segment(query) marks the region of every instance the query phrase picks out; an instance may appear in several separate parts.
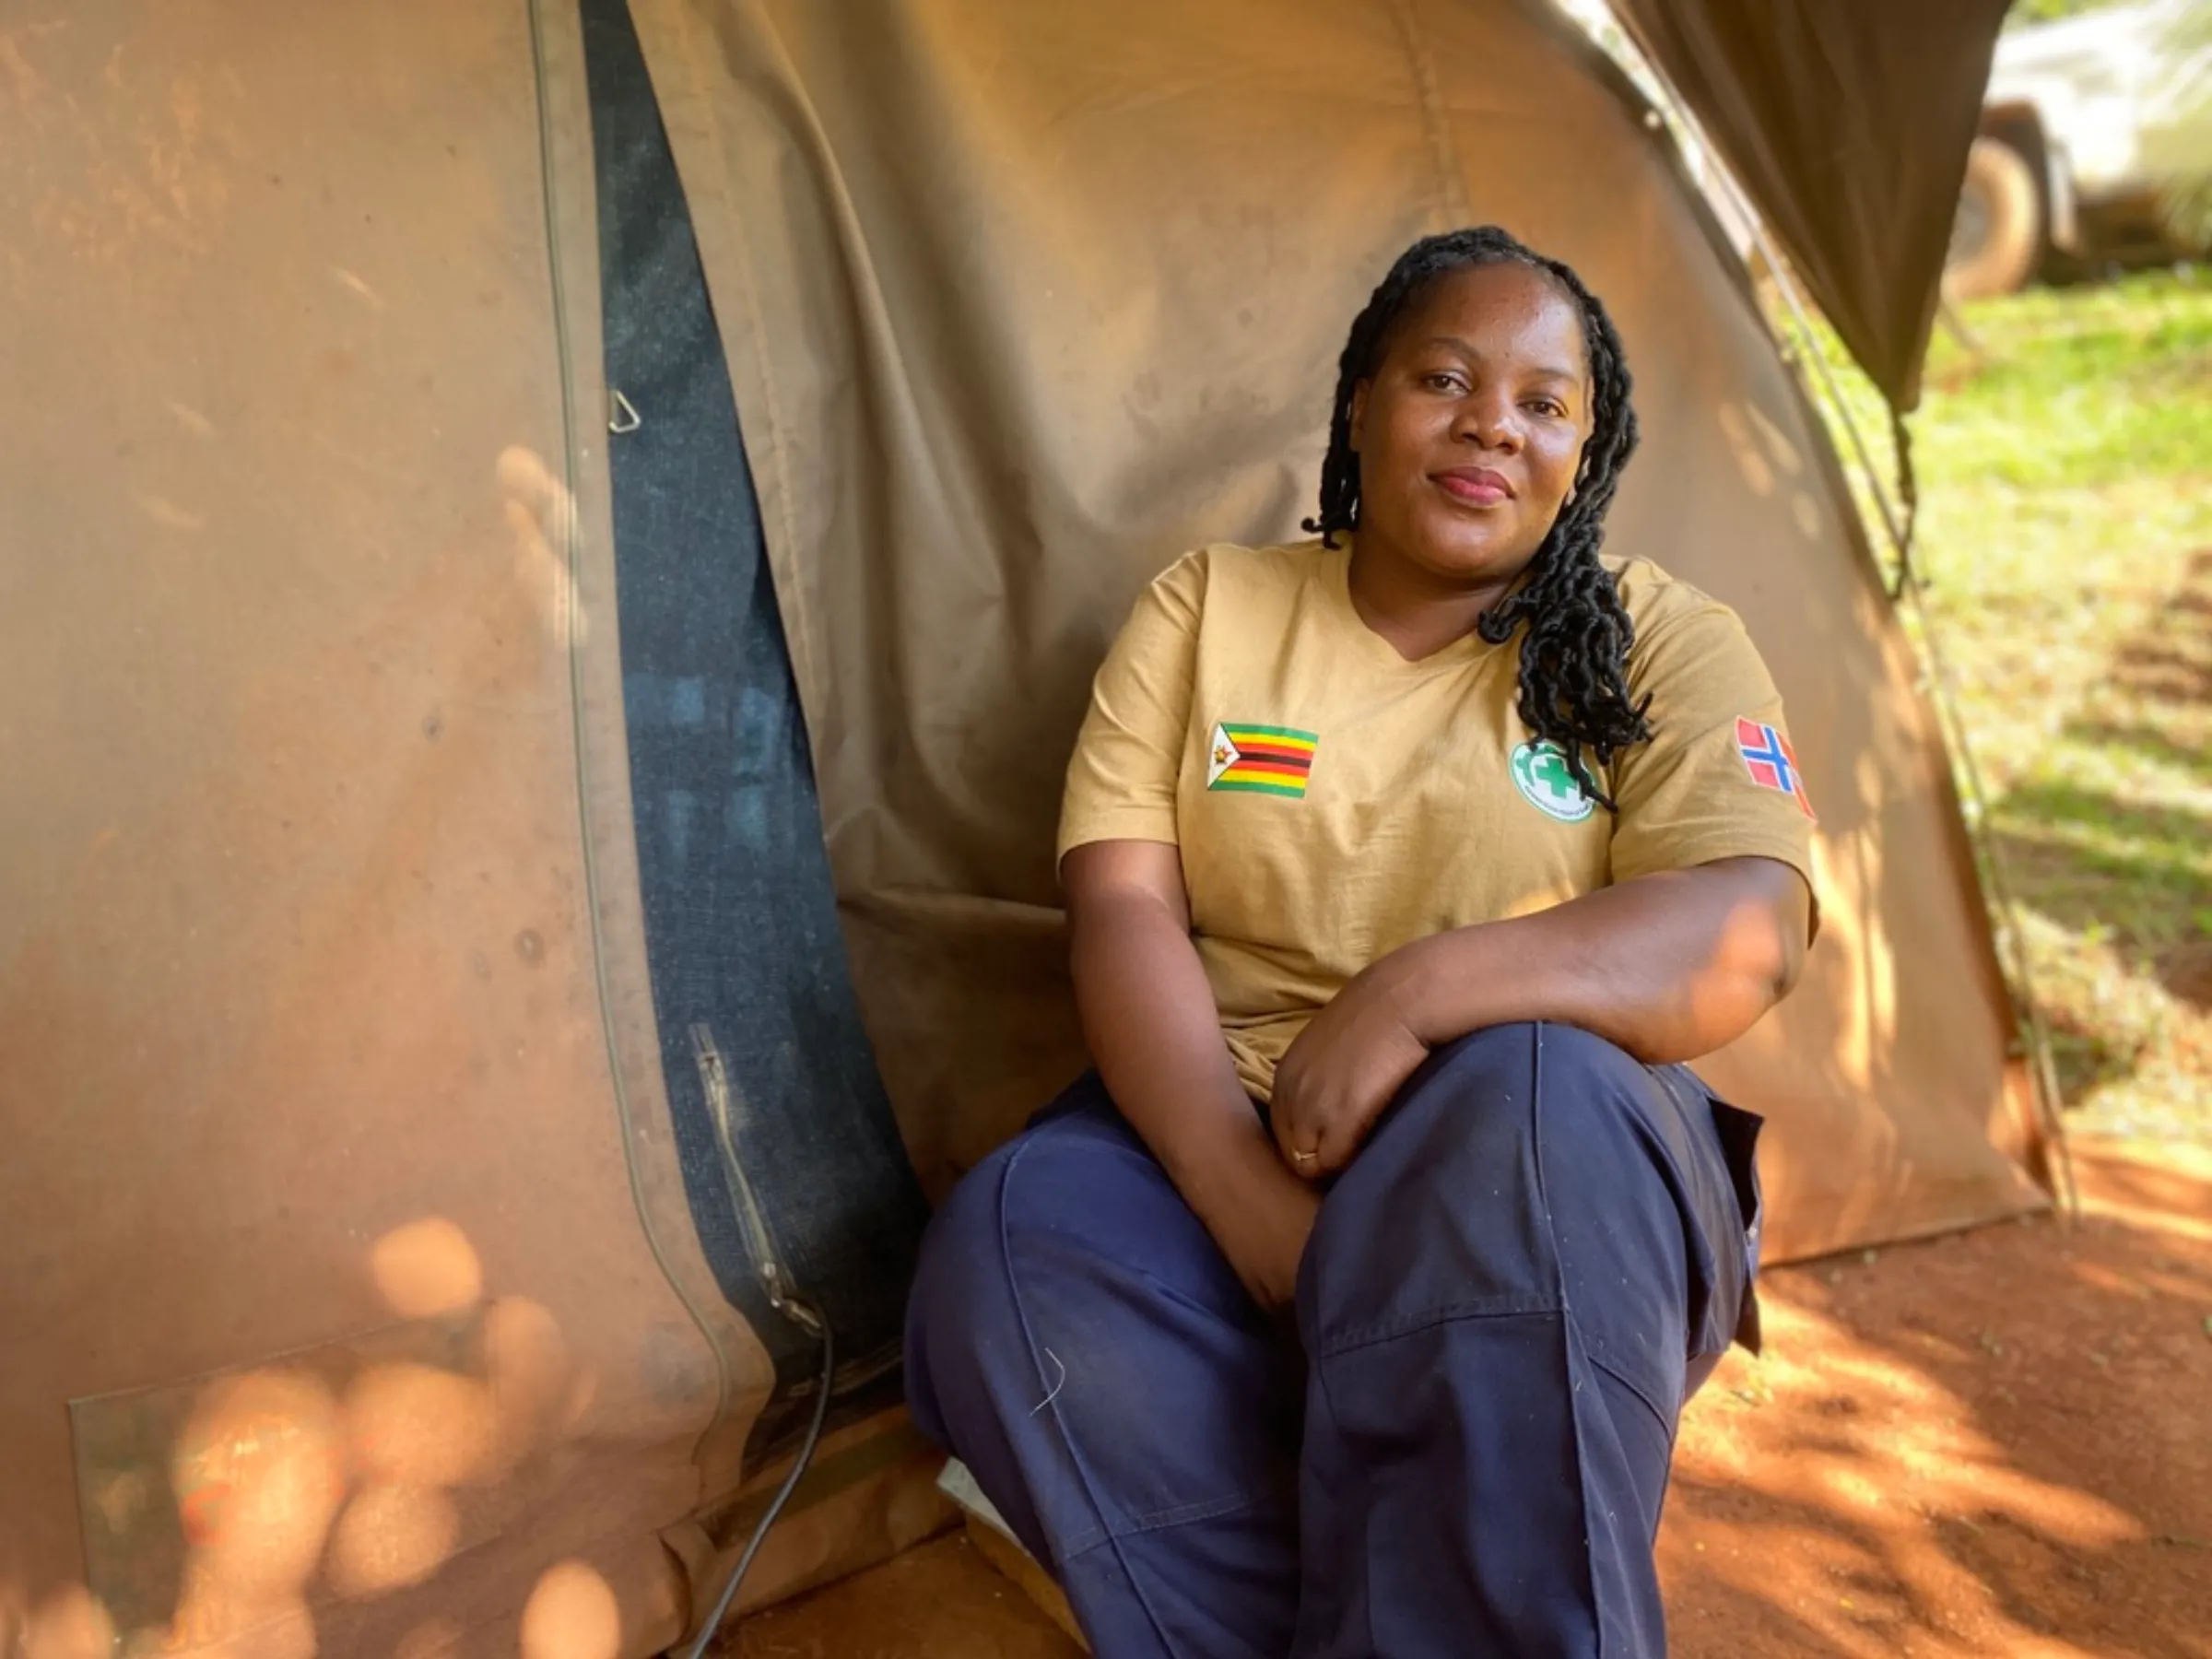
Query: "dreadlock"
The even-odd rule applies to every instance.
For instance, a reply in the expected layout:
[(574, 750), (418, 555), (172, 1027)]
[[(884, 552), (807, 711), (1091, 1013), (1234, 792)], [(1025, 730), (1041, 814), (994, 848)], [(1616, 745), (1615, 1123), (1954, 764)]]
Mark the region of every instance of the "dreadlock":
[(1622, 748), (1652, 736), (1645, 700), (1631, 702), (1625, 675), (1634, 630), (1609, 573), (1598, 561), (1606, 518), (1622, 469), (1639, 441), (1630, 373), (1619, 338), (1603, 305), (1566, 264), (1539, 254), (1500, 228), (1488, 225), (1424, 238), (1401, 254), (1354, 322), (1340, 359), (1328, 447), (1321, 474), (1320, 513), (1302, 526), (1334, 547), (1335, 532), (1356, 530), (1360, 517), (1360, 463), (1349, 435), (1355, 390), (1380, 369), (1391, 330), (1406, 309), (1441, 277), (1463, 269), (1513, 262), (1544, 272), (1578, 308), (1593, 386), (1593, 423), (1569, 500), (1527, 567), (1527, 580), (1509, 597), (1482, 615), (1477, 628), (1486, 642), (1501, 645), (1525, 622), (1519, 660), (1518, 713), (1535, 735), (1558, 744), (1583, 793), (1610, 811), (1618, 810), (1583, 759), (1585, 747), (1606, 767)]

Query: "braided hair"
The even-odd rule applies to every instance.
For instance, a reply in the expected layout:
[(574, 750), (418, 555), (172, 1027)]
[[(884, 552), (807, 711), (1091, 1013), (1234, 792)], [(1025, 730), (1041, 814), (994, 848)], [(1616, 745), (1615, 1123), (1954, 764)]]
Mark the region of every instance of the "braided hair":
[(1585, 747), (1606, 767), (1621, 749), (1653, 735), (1645, 712), (1650, 698), (1631, 702), (1625, 672), (1634, 630), (1610, 574), (1597, 559), (1620, 471), (1638, 444), (1638, 427), (1630, 401), (1632, 382), (1619, 337), (1603, 306), (1569, 265), (1537, 253), (1499, 227), (1486, 226), (1426, 237), (1405, 251), (1354, 322), (1340, 359), (1328, 447), (1322, 468), (1319, 515), (1302, 525), (1334, 547), (1335, 532), (1356, 530), (1360, 518), (1360, 460), (1350, 441), (1355, 389), (1379, 371), (1393, 326), (1438, 279), (1463, 269), (1512, 262), (1543, 272), (1571, 300), (1579, 312), (1593, 388), (1593, 422), (1569, 500), (1527, 566), (1527, 581), (1477, 620), (1477, 631), (1490, 644), (1503, 644), (1525, 622), (1520, 653), (1518, 712), (1535, 736), (1558, 744), (1583, 794), (1611, 811), (1618, 810), (1583, 759)]

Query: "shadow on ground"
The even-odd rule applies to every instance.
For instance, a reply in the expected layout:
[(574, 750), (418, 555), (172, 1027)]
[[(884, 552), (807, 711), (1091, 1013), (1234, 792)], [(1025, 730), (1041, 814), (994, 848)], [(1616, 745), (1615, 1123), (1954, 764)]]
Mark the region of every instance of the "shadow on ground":
[(1771, 1274), (1767, 1357), (1733, 1356), (1686, 1419), (1662, 1553), (1678, 1658), (1890, 1659), (1890, 1655), (2204, 1659), (2212, 1650), (2212, 1156), (2190, 1172), (2088, 1152), (2081, 1159), (2091, 1211), (2070, 1231), (2047, 1219)]

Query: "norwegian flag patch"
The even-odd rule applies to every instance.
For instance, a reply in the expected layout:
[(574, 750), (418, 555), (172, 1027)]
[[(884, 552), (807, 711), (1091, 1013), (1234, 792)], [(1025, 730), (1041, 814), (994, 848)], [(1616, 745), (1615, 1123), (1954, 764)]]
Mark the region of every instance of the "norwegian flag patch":
[(1738, 749), (1754, 783), (1793, 797), (1807, 818), (1816, 818), (1794, 753), (1787, 738), (1776, 727), (1739, 717), (1735, 724)]

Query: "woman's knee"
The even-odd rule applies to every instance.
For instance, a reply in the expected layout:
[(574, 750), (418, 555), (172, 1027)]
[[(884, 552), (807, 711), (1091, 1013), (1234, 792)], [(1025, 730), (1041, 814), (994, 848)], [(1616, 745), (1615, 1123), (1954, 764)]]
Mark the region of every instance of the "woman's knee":
[(1394, 1171), (1394, 1187), (1401, 1193), (1465, 1196), (1470, 1177), (1512, 1171), (1523, 1151), (1533, 1155), (1536, 1140), (1599, 1138), (1630, 1125), (1622, 1108), (1652, 1086), (1648, 1069), (1617, 1044), (1576, 1027), (1523, 1021), (1482, 1030), (1444, 1046), (1415, 1075), (1371, 1138), (1370, 1152), (1381, 1150)]
[(945, 1417), (939, 1403), (956, 1388), (971, 1393), (1025, 1368), (1040, 1325), (1113, 1298), (1112, 1281), (1154, 1265), (1143, 1259), (1163, 1232), (1174, 1230), (1180, 1207), (1169, 1182), (1111, 1108), (1044, 1118), (983, 1159), (950, 1193), (925, 1233), (909, 1304), (906, 1335), (910, 1398), (924, 1428), (936, 1434)]
[(1045, 1119), (983, 1162), (950, 1195), (924, 1241), (907, 1324), (908, 1396), (919, 1426), (965, 1459), (1014, 1522), (1040, 1467), (1060, 1468), (1076, 1446), (1124, 1519), (1221, 1498), (1218, 1453), (1206, 1448), (1262, 1435), (1272, 1421), (1269, 1328), (1171, 1182), (1125, 1124), (1111, 1112)]
[(1558, 1263), (1550, 1222), (1565, 1187), (1618, 1171), (1623, 1160), (1607, 1150), (1636, 1138), (1634, 1093), (1652, 1086), (1646, 1069), (1618, 1046), (1572, 1027), (1524, 1023), (1487, 1029), (1441, 1048), (1408, 1084), (1322, 1206), (1302, 1276), (1308, 1318), (1335, 1332), (1444, 1311), (1540, 1307), (1557, 1300)]
[(1609, 1040), (1578, 1027), (1531, 1020), (1488, 1028), (1459, 1039), (1437, 1050), (1430, 1065), (1429, 1074), (1462, 1090), (1484, 1086), (1492, 1090), (1532, 1088), (1560, 1083), (1618, 1082), (1645, 1076), (1644, 1065)]
[(961, 1179), (936, 1211), (924, 1234), (907, 1307), (904, 1339), (908, 1402), (923, 1430), (942, 1443), (948, 1439), (943, 1400), (972, 1392), (991, 1331), (1003, 1325), (1006, 1314), (1005, 1265), (1001, 1249), (1004, 1167), (1013, 1147), (1004, 1146)]

